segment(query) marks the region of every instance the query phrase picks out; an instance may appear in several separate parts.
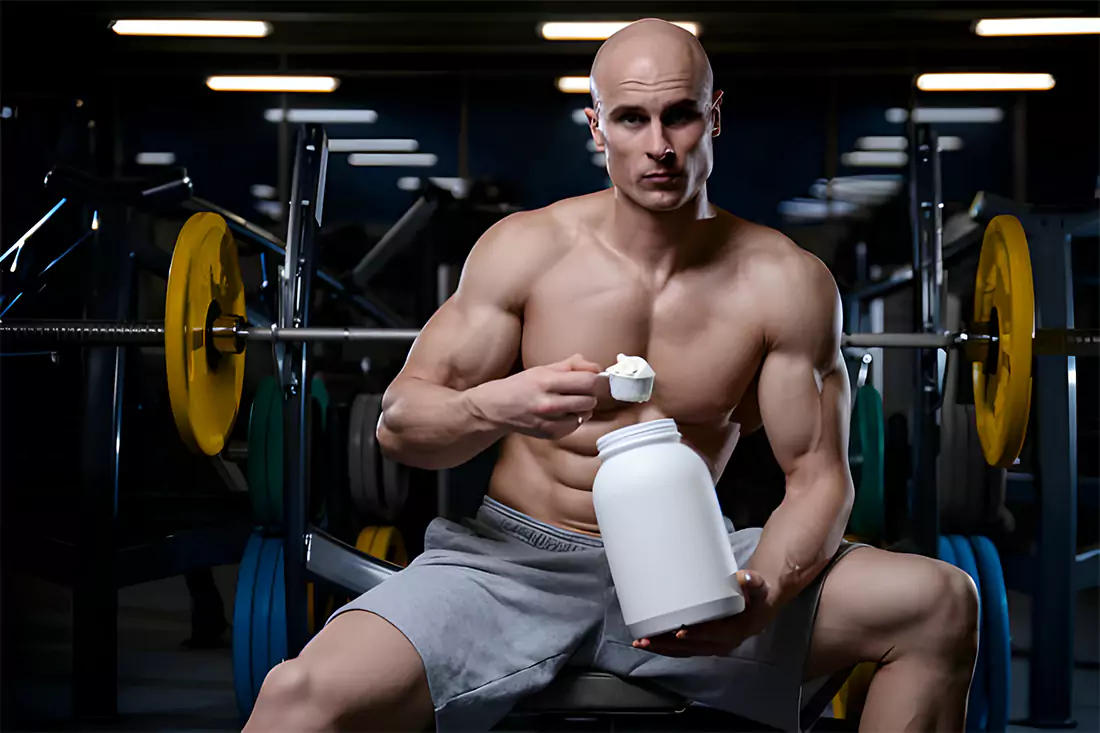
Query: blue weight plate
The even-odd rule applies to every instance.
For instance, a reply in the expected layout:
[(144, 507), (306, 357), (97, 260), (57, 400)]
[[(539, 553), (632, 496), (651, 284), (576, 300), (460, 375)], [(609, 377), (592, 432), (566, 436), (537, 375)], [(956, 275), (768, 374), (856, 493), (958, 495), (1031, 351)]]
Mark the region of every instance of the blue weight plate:
[(255, 591), (255, 600), (253, 605), (251, 645), (252, 687), (253, 701), (258, 695), (263, 681), (269, 669), (269, 638), (271, 618), (271, 606), (270, 601), (275, 579), (275, 570), (282, 538), (265, 538), (261, 551)]
[(947, 537), (941, 535), (938, 539), (938, 554), (940, 560), (954, 566), (957, 566), (957, 559), (953, 548)]
[(239, 569), (234, 604), (232, 643), (234, 685), (237, 705), (242, 721), (246, 720), (250, 714), (254, 703), (251, 669), (251, 625), (255, 584), (261, 548), (263, 544), (262, 536), (258, 533), (253, 533), (247, 543)]
[(1005, 731), (1008, 721), (1011, 684), (1011, 643), (1006, 592), (1002, 567), (997, 549), (988, 538), (974, 535), (970, 538), (981, 580), (983, 619), (982, 629), (989, 641), (987, 648), (988, 731), (996, 732)]
[(281, 539), (279, 543), (273, 591), (270, 601), (271, 608), (268, 646), (269, 650), (269, 669), (279, 664), (287, 658), (287, 630), (284, 555), (284, 547)]
[[(988, 641), (985, 629), (980, 629), (979, 649), (969, 696), (966, 727), (968, 731), (986, 731), (988, 713), (986, 659), (988, 655)], [(979, 591), (979, 625), (982, 618), (980, 598), (981, 582), (973, 550), (967, 538), (957, 535), (952, 535), (948, 538), (955, 553), (959, 568), (965, 571), (975, 583)]]

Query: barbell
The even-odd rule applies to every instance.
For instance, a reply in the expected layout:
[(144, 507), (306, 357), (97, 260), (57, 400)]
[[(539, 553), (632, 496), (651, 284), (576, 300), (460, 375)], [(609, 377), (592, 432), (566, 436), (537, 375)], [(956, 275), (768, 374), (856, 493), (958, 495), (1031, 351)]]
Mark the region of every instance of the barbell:
[[(169, 271), (163, 323), (134, 323), (42, 320), (0, 323), (0, 338), (86, 346), (163, 345), (171, 407), (181, 439), (194, 451), (214, 456), (223, 449), (237, 417), (243, 388), (245, 351), (248, 343), (336, 341), (361, 342), (410, 342), (418, 338), (418, 329), (395, 329), (255, 326), (248, 323), (236, 245), (223, 217), (205, 211), (189, 218), (178, 235)], [(1038, 354), (1075, 355), (1100, 354), (1100, 335), (1096, 332), (1034, 328), (1034, 295), (1029, 251), (1023, 228), (1013, 216), (998, 216), (989, 223), (984, 235), (975, 283), (974, 322), (968, 330), (945, 333), (860, 333), (843, 335), (842, 346), (958, 350), (971, 364), (979, 435), (988, 464), (1004, 467), (1012, 465), (1022, 448), (1030, 410), (1032, 356)]]

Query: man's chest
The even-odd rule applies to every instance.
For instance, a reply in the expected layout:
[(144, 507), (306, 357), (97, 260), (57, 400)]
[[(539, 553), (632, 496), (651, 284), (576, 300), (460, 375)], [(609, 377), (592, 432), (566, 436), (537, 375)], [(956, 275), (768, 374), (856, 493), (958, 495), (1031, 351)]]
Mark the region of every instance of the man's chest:
[[(657, 373), (653, 396), (647, 407), (685, 423), (705, 424), (725, 420), (741, 401), (759, 368), (764, 351), (763, 329), (749, 293), (737, 291), (735, 283), (719, 288), (708, 278), (683, 278), (656, 291), (625, 278), (599, 277), (598, 273), (564, 282), (552, 277), (533, 291), (524, 311), (522, 354), (524, 368), (549, 363), (577, 354), (604, 367), (614, 364), (619, 353), (644, 357)], [(598, 412), (622, 408), (604, 394)]]

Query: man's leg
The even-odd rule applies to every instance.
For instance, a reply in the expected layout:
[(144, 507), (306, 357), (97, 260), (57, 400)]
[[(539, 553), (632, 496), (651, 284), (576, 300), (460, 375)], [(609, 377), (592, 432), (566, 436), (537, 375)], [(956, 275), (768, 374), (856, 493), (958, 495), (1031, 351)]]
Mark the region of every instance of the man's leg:
[(859, 729), (878, 732), (893, 731), (963, 730), (967, 698), (978, 648), (978, 593), (968, 574), (943, 562), (919, 556), (860, 547), (853, 550), (837, 562), (824, 581), (805, 672), (806, 680), (821, 678), (865, 660), (882, 664), (871, 684)]

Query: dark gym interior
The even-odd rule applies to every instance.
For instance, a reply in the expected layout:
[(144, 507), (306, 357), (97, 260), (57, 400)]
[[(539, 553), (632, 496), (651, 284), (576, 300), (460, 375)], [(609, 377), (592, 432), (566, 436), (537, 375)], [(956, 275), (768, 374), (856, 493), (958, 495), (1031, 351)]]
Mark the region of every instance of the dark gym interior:
[[(469, 252), (487, 230), (510, 216), (614, 187), (589, 127), (587, 75), (602, 38), (548, 40), (544, 23), (659, 19), (693, 24), (724, 100), (707, 193), (714, 206), (782, 233), (829, 268), (843, 305), (844, 356), (853, 398), (848, 452), (856, 494), (846, 536), (883, 549), (938, 558), (972, 574), (981, 598), (981, 641), (966, 730), (1100, 729), (1100, 337), (1100, 15), (1095, 1), (636, 1), (107, 1), (5, 0), (0, 6), (0, 555), (0, 727), (4, 730), (241, 730), (267, 671), (302, 648), (333, 610), (421, 555), (429, 522), (475, 514), (497, 457), (495, 445), (456, 468), (408, 468), (380, 454), (374, 433), (383, 394), (402, 368), (413, 337), (454, 292)], [(1004, 408), (974, 384), (1006, 375), (1007, 339), (977, 360), (957, 336), (997, 336), (998, 321), (977, 315), (975, 287), (993, 220), (1020, 222), (1030, 259), (1028, 302), (1035, 317), (1027, 348), (1031, 378), (1004, 390), (1024, 397), (1021, 410), (996, 420), (1027, 426), (1017, 453), (992, 465), (982, 413)], [(766, 730), (750, 721), (710, 715), (647, 689), (620, 687), (594, 676), (517, 708), (500, 727), (527, 730)], [(200, 219), (233, 239), (242, 300), (248, 336), (213, 336), (223, 316), (172, 290), (185, 228)], [(722, 511), (737, 527), (763, 527), (784, 497), (784, 474), (763, 429), (740, 439), (715, 487)], [(823, 699), (806, 723), (818, 730), (856, 730), (868, 683), (857, 668), (842, 690)], [(252, 20), (256, 38), (128, 32), (124, 20)], [(182, 365), (163, 338), (179, 318), (205, 320), (207, 363)], [(925, 75), (1000, 74), (1006, 87), (937, 91)], [(321, 84), (319, 92), (219, 88), (237, 78), (276, 84), (290, 76)], [(278, 340), (273, 329), (362, 329), (356, 339)], [(953, 342), (894, 349), (874, 335), (916, 332)], [(1012, 36), (979, 32), (988, 19), (1021, 19)]]

